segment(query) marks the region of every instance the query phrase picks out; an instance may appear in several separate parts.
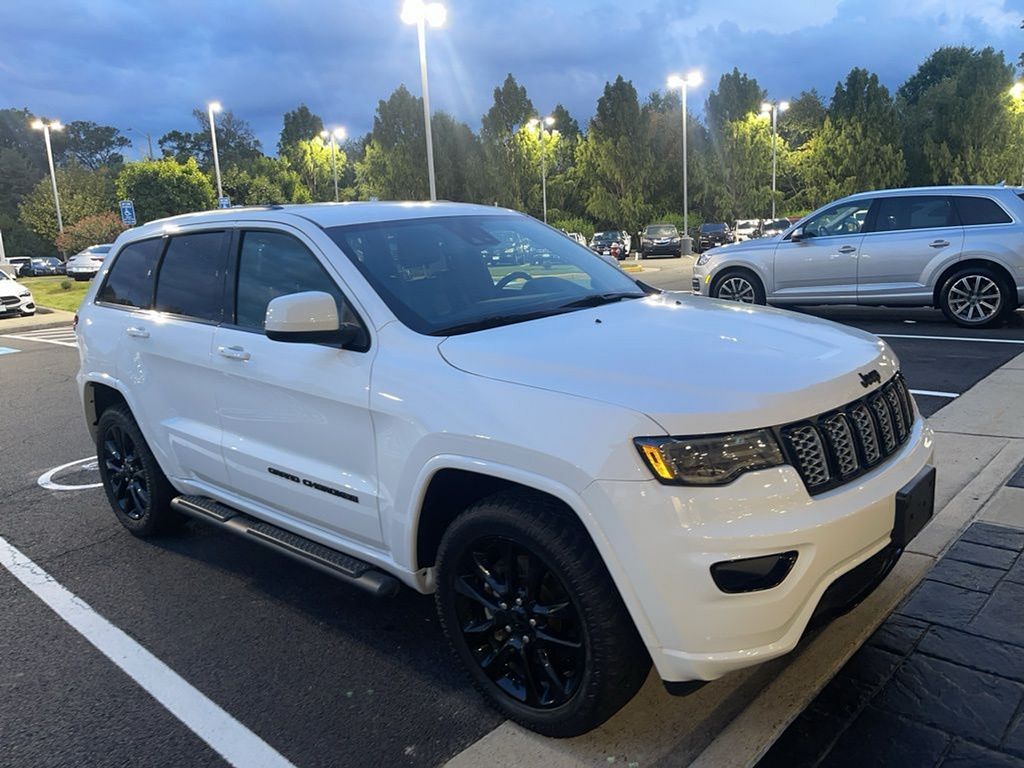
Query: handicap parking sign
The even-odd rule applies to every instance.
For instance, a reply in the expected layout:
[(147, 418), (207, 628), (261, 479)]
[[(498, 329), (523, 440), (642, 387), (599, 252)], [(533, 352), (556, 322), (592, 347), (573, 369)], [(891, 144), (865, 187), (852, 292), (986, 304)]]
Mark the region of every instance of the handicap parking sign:
[(218, 198), (218, 208), (222, 209), (226, 209), (231, 207), (230, 197), (225, 196)]
[(122, 222), (127, 226), (132, 226), (136, 225), (136, 216), (133, 201), (131, 200), (122, 200), (119, 204)]

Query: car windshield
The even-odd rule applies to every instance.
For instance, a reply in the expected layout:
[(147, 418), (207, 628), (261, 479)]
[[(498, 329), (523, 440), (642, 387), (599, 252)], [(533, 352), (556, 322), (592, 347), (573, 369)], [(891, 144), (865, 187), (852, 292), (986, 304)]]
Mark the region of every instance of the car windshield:
[(709, 223), (707, 224), (703, 224), (699, 227), (701, 232), (720, 232), (725, 230), (725, 223)]
[(439, 336), (463, 333), (571, 311), (589, 306), (643, 296), (645, 292), (625, 274), (584, 247), (532, 219), (523, 216), (487, 215), (442, 217), (371, 223), (328, 228), (327, 232), (404, 324), (420, 333)]
[(646, 228), (645, 233), (648, 237), (674, 237), (678, 235), (678, 231), (674, 225), (654, 225)]
[(598, 232), (594, 234), (594, 241), (605, 242), (610, 242), (616, 239), (619, 235), (615, 232)]

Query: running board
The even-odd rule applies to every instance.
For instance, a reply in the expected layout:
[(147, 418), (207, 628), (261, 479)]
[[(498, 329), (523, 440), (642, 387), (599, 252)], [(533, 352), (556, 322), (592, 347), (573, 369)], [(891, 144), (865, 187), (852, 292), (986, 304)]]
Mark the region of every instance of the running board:
[(378, 597), (392, 597), (399, 591), (400, 582), (392, 576), (376, 569), (370, 564), (278, 527), (252, 517), (224, 504), (202, 496), (178, 496), (171, 501), (172, 508), (252, 540), (360, 588)]

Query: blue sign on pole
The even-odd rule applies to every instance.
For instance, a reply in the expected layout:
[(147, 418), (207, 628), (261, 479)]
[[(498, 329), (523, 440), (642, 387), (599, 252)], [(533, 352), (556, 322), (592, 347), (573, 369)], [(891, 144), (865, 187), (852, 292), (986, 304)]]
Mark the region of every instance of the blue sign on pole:
[(126, 226), (136, 226), (136, 216), (133, 201), (131, 200), (123, 200), (119, 202), (121, 219)]
[(225, 196), (218, 198), (218, 208), (222, 209), (226, 209), (231, 207), (230, 197)]

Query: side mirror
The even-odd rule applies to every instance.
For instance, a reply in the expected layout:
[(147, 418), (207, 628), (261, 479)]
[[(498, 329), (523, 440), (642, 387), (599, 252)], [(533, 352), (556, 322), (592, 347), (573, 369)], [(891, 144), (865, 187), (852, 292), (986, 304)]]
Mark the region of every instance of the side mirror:
[(344, 346), (353, 342), (362, 335), (362, 327), (352, 323), (340, 323), (335, 299), (329, 293), (318, 291), (309, 291), (280, 296), (271, 300), (267, 307), (265, 319), (265, 335), (271, 340), (280, 342), (334, 344)]
[(793, 242), (800, 242), (804, 237), (804, 231), (803, 227), (796, 227), (790, 234), (789, 239)]

